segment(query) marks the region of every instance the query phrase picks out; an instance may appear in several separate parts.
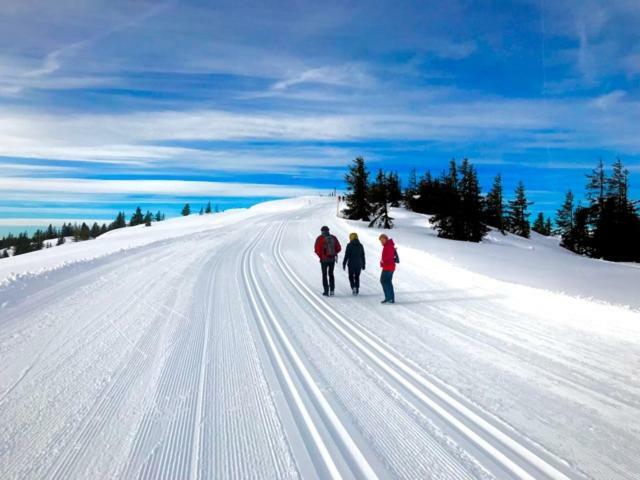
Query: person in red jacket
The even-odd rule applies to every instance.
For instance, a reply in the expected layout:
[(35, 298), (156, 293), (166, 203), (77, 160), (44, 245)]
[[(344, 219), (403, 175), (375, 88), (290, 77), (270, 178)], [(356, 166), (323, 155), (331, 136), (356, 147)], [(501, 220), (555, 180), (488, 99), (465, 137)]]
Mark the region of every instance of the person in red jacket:
[(380, 264), (382, 270), (380, 280), (383, 290), (385, 298), (381, 303), (385, 304), (388, 303), (395, 304), (395, 295), (392, 281), (394, 272), (396, 268), (396, 261), (397, 257), (394, 242), (386, 234), (382, 234), (378, 237), (383, 247)]
[(335, 288), (334, 269), (337, 259), (338, 254), (341, 250), (341, 246), (336, 237), (331, 234), (327, 226), (321, 227), (321, 235), (316, 240), (314, 250), (320, 261), (322, 273), (323, 293), (324, 296), (333, 296)]

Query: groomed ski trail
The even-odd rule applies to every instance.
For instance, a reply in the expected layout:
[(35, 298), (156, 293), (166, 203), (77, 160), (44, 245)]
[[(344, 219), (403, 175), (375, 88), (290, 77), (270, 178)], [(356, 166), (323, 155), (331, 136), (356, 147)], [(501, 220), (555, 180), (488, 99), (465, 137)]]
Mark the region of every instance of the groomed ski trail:
[[(397, 277), (398, 305), (380, 306), (377, 273), (378, 244), (367, 243), (368, 268), (362, 276), (362, 297), (352, 298), (338, 268), (336, 298), (319, 297), (319, 269), (311, 248), (322, 224), (329, 224), (342, 241), (353, 227), (336, 218), (334, 202), (311, 199), (269, 204), (254, 214), (225, 215), (224, 224), (118, 253), (26, 280), (23, 289), (13, 287), (9, 304), (0, 313), (0, 479), (166, 478), (343, 479), (430, 478), (442, 480), (632, 478), (637, 462), (631, 437), (621, 426), (586, 409), (565, 412), (598, 427), (597, 434), (606, 439), (621, 438), (615, 449), (624, 461), (614, 464), (592, 439), (587, 452), (563, 447), (534, 426), (550, 423), (543, 410), (566, 404), (574, 397), (617, 407), (621, 418), (640, 409), (637, 381), (613, 369), (625, 360), (612, 352), (632, 352), (627, 344), (601, 345), (580, 334), (566, 338), (543, 329), (541, 315), (521, 313), (514, 292), (465, 292), (438, 302), (438, 271), (420, 272), (404, 251)], [(498, 391), (510, 405), (513, 420), (479, 393)], [(557, 423), (553, 434), (574, 435), (579, 425)], [(527, 391), (517, 375), (506, 376), (505, 370), (526, 373)], [(537, 403), (516, 402), (534, 393)], [(406, 285), (419, 283), (426, 293)]]

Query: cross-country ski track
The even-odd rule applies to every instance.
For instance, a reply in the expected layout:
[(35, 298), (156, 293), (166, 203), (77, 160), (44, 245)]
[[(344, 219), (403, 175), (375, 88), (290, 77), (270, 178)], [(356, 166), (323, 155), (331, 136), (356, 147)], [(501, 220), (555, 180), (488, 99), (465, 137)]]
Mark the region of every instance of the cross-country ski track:
[[(343, 270), (336, 266), (336, 297), (321, 297), (320, 270), (311, 250), (321, 225), (328, 224), (341, 241), (357, 226), (335, 217), (335, 203), (327, 198), (283, 201), (258, 213), (242, 213), (200, 231), (165, 239), (63, 267), (0, 289), (0, 448), (0, 479), (149, 478), (183, 479), (210, 478), (282, 478), (531, 479), (633, 478), (640, 469), (637, 420), (640, 409), (640, 379), (623, 366), (640, 360), (635, 343), (640, 334), (632, 324), (640, 316), (637, 312), (521, 286), (484, 283), (473, 289), (455, 289), (440, 262), (423, 269), (405, 248), (396, 278), (398, 305), (380, 305), (375, 231), (363, 239), (368, 254), (360, 298), (351, 297)], [(546, 310), (527, 313), (520, 300), (526, 295), (537, 295), (583, 318), (605, 312), (619, 317), (618, 336), (608, 338), (574, 327), (562, 309), (553, 319)]]

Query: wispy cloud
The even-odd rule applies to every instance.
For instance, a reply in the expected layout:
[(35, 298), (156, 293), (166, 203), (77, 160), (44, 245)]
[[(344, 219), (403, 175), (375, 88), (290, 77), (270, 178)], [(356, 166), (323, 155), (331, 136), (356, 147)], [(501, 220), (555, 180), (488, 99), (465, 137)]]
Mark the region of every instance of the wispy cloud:
[(286, 197), (318, 193), (318, 189), (312, 189), (307, 187), (229, 182), (216, 182), (169, 180), (108, 180), (86, 179), (52, 178), (43, 179), (25, 178), (0, 179), (0, 190), (5, 195), (10, 196), (12, 192), (20, 193), (55, 194), (72, 192), (80, 194), (97, 195), (160, 195), (176, 197)]

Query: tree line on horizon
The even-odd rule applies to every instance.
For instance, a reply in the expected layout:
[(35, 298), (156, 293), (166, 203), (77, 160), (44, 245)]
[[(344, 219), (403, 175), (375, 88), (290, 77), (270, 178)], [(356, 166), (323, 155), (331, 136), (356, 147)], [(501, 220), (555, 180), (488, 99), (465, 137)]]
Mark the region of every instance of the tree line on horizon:
[(3, 252), (0, 258), (6, 258), (10, 256), (9, 249), (13, 256), (27, 253), (50, 247), (51, 243), (47, 240), (56, 240), (55, 246), (63, 245), (70, 238), (74, 243), (94, 239), (109, 231), (142, 224), (149, 226), (154, 222), (164, 221), (165, 214), (159, 211), (154, 214), (148, 210), (144, 215), (141, 208), (137, 207), (127, 223), (125, 212), (118, 212), (113, 222), (100, 225), (95, 221), (91, 227), (85, 222), (79, 223), (64, 223), (59, 229), (51, 224), (44, 230), (38, 229), (30, 236), (26, 231), (15, 236), (11, 233), (0, 239), (0, 248)]
[(411, 170), (406, 187), (403, 191), (397, 172), (385, 173), (381, 168), (372, 181), (363, 157), (357, 157), (349, 167), (344, 179), (347, 185), (346, 206), (342, 213), (347, 219), (368, 221), (370, 227), (393, 229), (393, 219), (390, 214), (390, 207), (402, 206), (418, 213), (431, 215), (430, 221), (439, 237), (479, 243), (492, 228), (504, 233), (509, 232), (525, 238), (533, 231), (545, 236), (559, 235), (562, 246), (582, 255), (616, 261), (640, 261), (640, 220), (636, 208), (637, 203), (628, 199), (629, 173), (619, 159), (614, 162), (611, 176), (607, 176), (603, 162), (588, 176), (587, 193), (588, 206), (575, 205), (573, 194), (569, 191), (563, 205), (557, 212), (554, 227), (552, 219), (539, 212), (531, 224), (529, 207), (534, 204), (527, 199), (524, 183), (519, 182), (511, 199), (505, 201), (501, 174), (496, 175), (488, 194), (482, 193), (475, 168), (467, 158), (459, 164), (455, 159), (450, 161), (448, 169), (435, 178), (429, 170), (419, 179), (415, 169)]
[[(159, 222), (165, 220), (165, 214), (158, 210), (155, 214), (148, 210), (144, 214), (139, 206), (138, 206), (127, 223), (125, 211), (118, 212), (113, 222), (100, 225), (96, 222), (90, 227), (84, 222), (80, 224), (76, 223), (64, 223), (59, 229), (50, 224), (45, 230), (37, 229), (31, 237), (26, 231), (17, 235), (9, 234), (0, 239), (0, 258), (6, 258), (47, 248), (52, 245), (47, 240), (56, 240), (56, 246), (62, 245), (70, 238), (74, 242), (84, 241), (94, 239), (109, 231), (143, 224), (148, 227), (154, 222)], [(216, 213), (220, 211), (218, 205), (212, 206), (210, 200), (206, 206), (200, 207), (199, 215)], [(181, 211), (182, 216), (187, 216), (191, 214), (191, 206), (187, 202)]]

